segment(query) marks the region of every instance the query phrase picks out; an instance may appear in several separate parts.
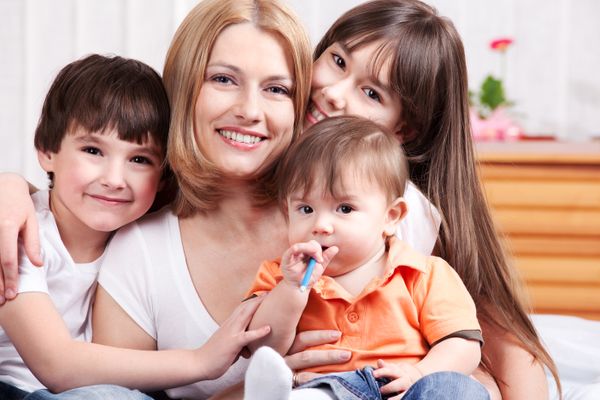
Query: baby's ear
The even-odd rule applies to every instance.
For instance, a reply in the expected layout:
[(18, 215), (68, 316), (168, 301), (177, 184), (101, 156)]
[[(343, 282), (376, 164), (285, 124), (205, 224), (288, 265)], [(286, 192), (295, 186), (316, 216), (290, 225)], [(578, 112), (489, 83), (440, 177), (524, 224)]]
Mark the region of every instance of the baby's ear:
[(386, 236), (391, 236), (395, 234), (397, 228), (397, 224), (405, 217), (408, 211), (408, 207), (406, 202), (401, 196), (391, 203), (387, 210), (386, 217), (384, 232)]
[(54, 157), (55, 153), (48, 151), (37, 150), (38, 161), (39, 161), (41, 167), (47, 172), (53, 172), (54, 166), (53, 167)]

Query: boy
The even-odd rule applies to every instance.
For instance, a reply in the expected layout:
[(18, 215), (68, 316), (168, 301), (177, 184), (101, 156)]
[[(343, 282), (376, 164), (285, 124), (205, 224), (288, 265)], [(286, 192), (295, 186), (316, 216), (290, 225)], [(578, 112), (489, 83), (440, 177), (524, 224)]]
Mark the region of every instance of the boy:
[[(153, 203), (163, 172), (169, 125), (169, 103), (160, 77), (152, 68), (138, 61), (121, 58), (92, 55), (68, 65), (60, 71), (47, 94), (35, 135), (35, 145), (42, 168), (49, 174), (50, 190), (37, 192), (33, 196), (39, 222), (44, 266), (35, 267), (22, 255), (20, 265), (19, 296), (0, 308), (0, 399), (20, 399), (45, 387), (55, 392), (81, 386), (108, 382), (149, 390), (211, 378), (219, 368), (205, 353), (207, 347), (220, 346), (236, 354), (224, 358), (225, 369), (247, 342), (223, 345), (223, 341), (196, 350), (184, 351), (144, 352), (83, 343), (91, 340), (90, 313), (98, 272), (105, 246), (115, 230), (145, 214)], [(74, 393), (83, 398), (97, 396), (116, 399), (149, 398), (139, 392), (113, 386), (82, 388)], [(246, 327), (241, 317), (238, 329), (243, 331)]]
[[(286, 354), (297, 332), (325, 329), (342, 331), (339, 341), (323, 348), (352, 350), (352, 358), (345, 364), (313, 368), (306, 371), (322, 373), (353, 371), (315, 379), (302, 387), (329, 386), (333, 395), (339, 398), (372, 398), (405, 392), (419, 379), (439, 371), (455, 371), (465, 374), (463, 381), (472, 382), (481, 399), (487, 397), (484, 387), (466, 376), (475, 370), (480, 361), (481, 334), (474, 303), (460, 279), (451, 267), (439, 258), (422, 256), (394, 237), (396, 225), (408, 210), (402, 196), (408, 176), (406, 160), (396, 139), (372, 122), (354, 117), (339, 117), (325, 120), (310, 128), (288, 151), (279, 169), (280, 197), (289, 221), (289, 239), (292, 246), (284, 253), (280, 262), (264, 262), (250, 292), (254, 294), (270, 291), (253, 317), (250, 327), (269, 323), (273, 332), (259, 343), (270, 346), (281, 354)], [(288, 398), (291, 385), (276, 386), (277, 372), (269, 371), (269, 383), (253, 372), (253, 365), (266, 362), (272, 369), (286, 368), (262, 350), (256, 354), (263, 358), (251, 363), (246, 382), (246, 399)], [(310, 281), (311, 291), (299, 290), (309, 257), (317, 261)], [(449, 397), (472, 398), (461, 392)], [(268, 396), (266, 388), (276, 388)]]

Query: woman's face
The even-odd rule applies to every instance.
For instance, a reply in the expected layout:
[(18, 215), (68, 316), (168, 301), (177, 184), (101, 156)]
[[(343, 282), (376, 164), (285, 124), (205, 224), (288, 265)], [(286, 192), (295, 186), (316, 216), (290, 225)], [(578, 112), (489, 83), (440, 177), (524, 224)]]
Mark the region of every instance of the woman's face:
[(342, 43), (336, 42), (327, 48), (318, 59), (314, 62), (311, 89), (311, 97), (305, 119), (305, 128), (327, 117), (343, 115), (354, 115), (367, 118), (376, 122), (394, 132), (398, 132), (401, 126), (401, 106), (399, 97), (389, 86), (389, 63), (384, 63), (377, 76), (373, 75), (371, 63), (381, 42), (374, 42), (350, 52)]
[(222, 31), (215, 42), (208, 62), (202, 86), (195, 105), (195, 133), (197, 141), (204, 155), (228, 176), (242, 178), (252, 177), (269, 160), (278, 156), (291, 142), (294, 122), (294, 106), (291, 94), (294, 82), (292, 63), (283, 41), (276, 35), (259, 29), (250, 23), (240, 23), (229, 26)]

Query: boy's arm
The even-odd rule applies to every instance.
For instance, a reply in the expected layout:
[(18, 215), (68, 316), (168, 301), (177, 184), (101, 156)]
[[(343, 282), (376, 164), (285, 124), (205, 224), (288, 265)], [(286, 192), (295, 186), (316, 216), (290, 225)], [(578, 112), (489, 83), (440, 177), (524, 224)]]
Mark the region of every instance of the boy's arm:
[(235, 310), (231, 316), (202, 348), (194, 350), (145, 351), (125, 349), (77, 341), (72, 339), (61, 317), (47, 294), (34, 292), (21, 294), (14, 300), (0, 308), (0, 324), (8, 335), (28, 367), (41, 382), (52, 391), (58, 392), (81, 386), (103, 383), (109, 383), (146, 390), (153, 390), (184, 385), (200, 380), (214, 379), (223, 374), (248, 342), (268, 333), (268, 328), (254, 331), (246, 331), (247, 325), (260, 300), (246, 302)]
[[(297, 324), (306, 305), (312, 284), (318, 280), (325, 268), (338, 251), (337, 247), (332, 247), (322, 252), (320, 245), (315, 241), (292, 245), (282, 256), (281, 271), (283, 278), (265, 297), (255, 314), (250, 323), (250, 329), (268, 324), (271, 328), (271, 333), (264, 338), (253, 343), (249, 346), (252, 352), (261, 346), (269, 346), (279, 352), (282, 356), (286, 354), (295, 339)], [(315, 258), (316, 262), (308, 288), (305, 292), (300, 290), (300, 285), (304, 275), (309, 257)]]
[(427, 354), (421, 361), (416, 364), (416, 368), (420, 371), (423, 376), (436, 372), (443, 371), (453, 371), (462, 373), (466, 375), (472, 374), (479, 364), (481, 359), (481, 345), (479, 341), (466, 339), (457, 337), (453, 337), (441, 341), (431, 348)]
[(393, 381), (381, 387), (381, 394), (389, 394), (406, 391), (411, 386), (422, 377), (436, 372), (447, 371), (453, 371), (469, 375), (477, 368), (481, 358), (480, 343), (474, 340), (453, 337), (441, 341), (430, 349), (426, 356), (416, 364), (402, 363), (396, 364), (378, 360), (378, 368), (373, 372), (374, 378), (379, 378), (384, 377), (389, 378)]

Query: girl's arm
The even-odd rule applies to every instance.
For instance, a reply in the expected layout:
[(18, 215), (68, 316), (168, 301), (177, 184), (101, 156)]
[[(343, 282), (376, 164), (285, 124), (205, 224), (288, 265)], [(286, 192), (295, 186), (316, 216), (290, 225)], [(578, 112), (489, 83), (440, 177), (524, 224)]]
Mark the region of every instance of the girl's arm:
[(542, 365), (534, 359), (532, 355), (524, 349), (513, 335), (491, 324), (486, 324), (484, 320), (480, 322), (485, 333), (486, 343), (484, 347), (484, 353), (490, 360), (491, 371), (497, 381), (503, 400), (517, 400), (522, 399), (547, 400), (549, 396), (548, 383)]
[(269, 333), (268, 327), (246, 331), (247, 325), (260, 300), (254, 299), (239, 306), (204, 346), (195, 350), (146, 351), (125, 349), (77, 341), (72, 339), (61, 317), (55, 309), (49, 296), (43, 293), (23, 293), (0, 309), (0, 324), (8, 335), (28, 367), (45, 386), (52, 391), (58, 392), (81, 386), (104, 383), (109, 383), (148, 391), (183, 385), (206, 379), (214, 379), (222, 375), (235, 360), (245, 345)]
[(11, 300), (16, 296), (18, 279), (18, 236), (22, 238), (26, 255), (35, 266), (42, 266), (37, 220), (30, 194), (37, 190), (20, 176), (12, 173), (0, 173), (0, 186), (1, 190), (0, 197), (0, 305), (4, 304), (5, 300)]

